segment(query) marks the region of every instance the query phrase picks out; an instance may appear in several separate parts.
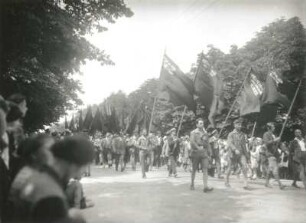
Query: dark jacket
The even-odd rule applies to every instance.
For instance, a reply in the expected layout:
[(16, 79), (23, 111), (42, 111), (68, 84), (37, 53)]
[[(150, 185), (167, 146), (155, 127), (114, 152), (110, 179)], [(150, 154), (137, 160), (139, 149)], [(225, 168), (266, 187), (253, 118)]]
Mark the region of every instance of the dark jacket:
[(297, 139), (295, 139), (291, 142), (290, 147), (290, 153), (292, 157), (292, 160), (298, 163), (300, 163), (302, 158), (303, 158), (303, 153), (301, 149), (300, 145)]
[(177, 140), (173, 140), (175, 139), (171, 136), (169, 136), (168, 139), (169, 152), (169, 156), (174, 156), (174, 158), (177, 158), (179, 154), (180, 149), (179, 148), (179, 141)]
[(271, 132), (268, 131), (264, 133), (263, 138), (263, 143), (265, 144), (266, 148), (266, 156), (268, 157), (272, 157), (279, 158), (280, 155), (278, 151), (278, 142), (276, 142), (274, 141), (275, 137)]

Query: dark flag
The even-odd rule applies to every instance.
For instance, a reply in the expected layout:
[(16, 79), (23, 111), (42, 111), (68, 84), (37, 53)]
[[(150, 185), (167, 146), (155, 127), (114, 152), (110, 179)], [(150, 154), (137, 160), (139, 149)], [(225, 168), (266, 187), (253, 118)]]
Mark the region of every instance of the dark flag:
[(262, 95), (264, 90), (264, 86), (263, 84), (251, 70), (244, 85), (244, 86), (238, 101), (239, 103), (240, 116), (249, 115), (247, 114), (255, 113), (259, 113), (261, 109), (260, 103), (260, 99)]
[(75, 123), (74, 116), (75, 115), (73, 115), (69, 125), (70, 132), (71, 131), (73, 132), (76, 131)]
[(112, 132), (117, 133), (120, 131), (119, 123), (119, 119), (118, 118), (117, 113), (114, 107), (110, 107), (111, 114), (110, 117), (110, 128)]
[(102, 132), (103, 128), (102, 115), (101, 115), (99, 107), (97, 109), (94, 117), (92, 123), (90, 130), (91, 133), (95, 133), (93, 132), (98, 131)]
[(68, 129), (69, 127), (66, 115), (65, 117), (65, 121), (64, 125), (65, 129)]
[(83, 114), (81, 109), (79, 112), (78, 127), (78, 131), (81, 131), (83, 128)]
[(160, 77), (160, 91), (159, 97), (168, 100), (176, 106), (182, 105), (186, 105), (190, 110), (195, 111), (196, 105), (193, 98), (193, 83), (191, 79), (183, 73), (177, 65), (166, 55), (164, 55), (162, 67)]
[(262, 105), (266, 105), (271, 104), (280, 105), (278, 104), (285, 106), (285, 107), (289, 107), (290, 106), (290, 102), (287, 96), (283, 94), (279, 91), (279, 84), (283, 84), (283, 81), (281, 77), (275, 71), (271, 71), (267, 76), (265, 84), (265, 89), (263, 93), (261, 101)]
[(213, 98), (212, 103), (210, 108), (210, 112), (208, 118), (213, 128), (214, 127), (215, 129), (215, 123), (214, 119), (216, 115), (221, 114), (222, 111), (224, 107), (223, 88), (223, 80), (217, 72), (216, 72), (212, 69), (210, 73), (211, 79), (212, 79), (213, 89)]
[(224, 107), (223, 90), (223, 80), (221, 76), (215, 71), (209, 63), (209, 61), (205, 58), (203, 54), (201, 54), (197, 70), (194, 81), (194, 92), (198, 99), (200, 103), (210, 110), (209, 116), (208, 118), (212, 126), (215, 127), (215, 123), (214, 118), (216, 115), (221, 114)]
[(198, 97), (197, 99), (201, 104), (205, 106), (205, 108), (210, 108), (212, 103), (213, 97), (213, 86), (212, 79), (207, 70), (210, 70), (210, 66), (208, 61), (205, 59), (203, 54), (201, 54), (197, 70), (194, 81), (194, 94)]
[(138, 106), (137, 108), (131, 117), (130, 121), (126, 128), (125, 132), (131, 135), (131, 133), (132, 135), (135, 129), (137, 124), (138, 124), (138, 120), (142, 109), (141, 109), (143, 106), (143, 101), (141, 101)]
[(83, 128), (84, 130), (88, 130), (88, 132), (90, 128), (93, 120), (92, 110), (91, 106), (88, 106), (87, 111), (83, 124)]

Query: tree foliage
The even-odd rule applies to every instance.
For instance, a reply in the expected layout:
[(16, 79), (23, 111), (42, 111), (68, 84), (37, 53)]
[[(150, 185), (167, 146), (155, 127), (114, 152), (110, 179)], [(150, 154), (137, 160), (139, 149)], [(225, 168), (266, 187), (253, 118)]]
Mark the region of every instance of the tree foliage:
[(73, 74), (79, 72), (80, 66), (88, 60), (98, 60), (102, 65), (113, 64), (108, 55), (91, 44), (85, 39), (85, 35), (95, 32), (106, 31), (106, 27), (102, 26), (102, 22), (114, 23), (119, 17), (132, 15), (131, 11), (122, 0), (2, 0), (1, 5), (1, 47), (0, 88), (0, 94), (7, 96), (18, 91), (27, 96), (29, 111), (25, 119), (25, 127), (30, 130), (34, 130), (55, 121), (69, 109), (82, 103), (76, 94), (81, 91), (81, 84), (73, 78)]

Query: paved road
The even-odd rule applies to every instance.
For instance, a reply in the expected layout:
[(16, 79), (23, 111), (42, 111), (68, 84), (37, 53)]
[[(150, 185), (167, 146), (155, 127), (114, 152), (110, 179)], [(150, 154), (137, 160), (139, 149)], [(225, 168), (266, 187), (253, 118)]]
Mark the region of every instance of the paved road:
[(141, 223), (152, 222), (156, 223), (205, 222), (212, 222), (223, 223), (221, 222), (262, 223), (290, 223), (306, 223), (306, 191), (303, 189), (297, 189), (290, 187), (290, 181), (284, 182), (288, 187), (283, 191), (278, 189), (276, 182), (272, 182), (273, 189), (265, 188), (262, 180), (251, 183), (252, 190), (246, 191), (242, 189), (242, 180), (232, 175), (231, 189), (225, 188), (223, 180), (213, 178), (209, 178), (209, 184), (215, 188), (213, 192), (208, 194), (203, 193), (201, 173), (197, 174), (196, 179), (195, 191), (189, 191), (190, 179), (190, 173), (179, 170), (179, 178), (168, 178), (167, 172), (164, 168), (147, 173), (147, 179), (142, 179), (140, 171), (135, 171), (128, 170), (123, 173), (113, 171), (115, 170), (92, 167), (92, 177), (87, 177), (82, 179), (86, 196), (94, 201), (95, 206), (83, 211), (86, 218), (90, 223), (106, 223), (110, 222), (127, 223), (137, 222)]

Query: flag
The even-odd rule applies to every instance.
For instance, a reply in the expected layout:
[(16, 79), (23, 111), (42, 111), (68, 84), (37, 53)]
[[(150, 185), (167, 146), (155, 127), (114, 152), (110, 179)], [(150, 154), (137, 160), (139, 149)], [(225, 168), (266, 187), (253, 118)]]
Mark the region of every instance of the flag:
[(212, 127), (215, 127), (215, 122), (214, 118), (217, 114), (221, 114), (224, 107), (223, 90), (223, 80), (220, 75), (215, 71), (209, 63), (209, 61), (205, 58), (203, 54), (201, 54), (197, 70), (194, 81), (194, 93), (198, 98), (199, 102), (205, 106), (206, 108), (210, 110), (208, 118)]
[(223, 88), (223, 81), (221, 77), (212, 69), (210, 72), (213, 88), (213, 94), (212, 103), (210, 108), (210, 112), (208, 118), (213, 128), (214, 127), (215, 129), (215, 121), (214, 119), (216, 115), (221, 114), (222, 111), (224, 107)]
[(79, 114), (78, 127), (78, 131), (81, 131), (83, 127), (83, 114), (81, 109), (79, 112)]
[(137, 123), (138, 125), (139, 117), (140, 117), (143, 105), (143, 103), (145, 102), (141, 101), (138, 106), (134, 113), (132, 114), (134, 115), (131, 115), (130, 121), (126, 128), (125, 132), (131, 135), (135, 130)]
[(75, 124), (74, 115), (73, 115), (70, 122), (69, 127), (70, 131), (74, 132), (76, 129)]
[(87, 111), (83, 124), (83, 129), (85, 130), (89, 130), (91, 126), (93, 119), (92, 110), (91, 106), (88, 106)]
[(92, 123), (90, 130), (91, 133), (95, 133), (93, 132), (98, 131), (102, 132), (103, 128), (102, 115), (101, 115), (99, 107), (97, 109), (94, 117)]
[(265, 84), (265, 89), (262, 96), (261, 103), (262, 105), (271, 104), (282, 105), (286, 107), (288, 107), (290, 106), (290, 102), (287, 96), (283, 94), (279, 91), (279, 85), (284, 83), (281, 77), (281, 76), (274, 71), (271, 71), (267, 76)]
[(69, 127), (66, 115), (65, 117), (65, 121), (64, 125), (65, 129), (68, 129)]
[(264, 90), (264, 86), (263, 84), (257, 77), (251, 69), (249, 74), (247, 74), (248, 76), (242, 90), (238, 100), (239, 105), (240, 115), (241, 116), (247, 115), (253, 113), (259, 113), (261, 109), (260, 100)]
[(213, 100), (213, 86), (212, 79), (207, 70), (209, 70), (209, 62), (205, 59), (203, 54), (201, 54), (200, 59), (194, 81), (194, 93), (198, 98), (197, 100), (208, 109), (210, 108)]
[(112, 107), (110, 108), (111, 112), (109, 126), (112, 132), (117, 133), (119, 133), (120, 129), (119, 125), (119, 121), (118, 118), (117, 113), (114, 107)]
[(166, 55), (164, 55), (163, 63), (160, 76), (160, 92), (159, 97), (168, 100), (176, 106), (182, 105), (186, 105), (190, 110), (195, 111), (196, 107), (193, 97), (193, 83), (191, 79), (183, 73), (177, 65)]

